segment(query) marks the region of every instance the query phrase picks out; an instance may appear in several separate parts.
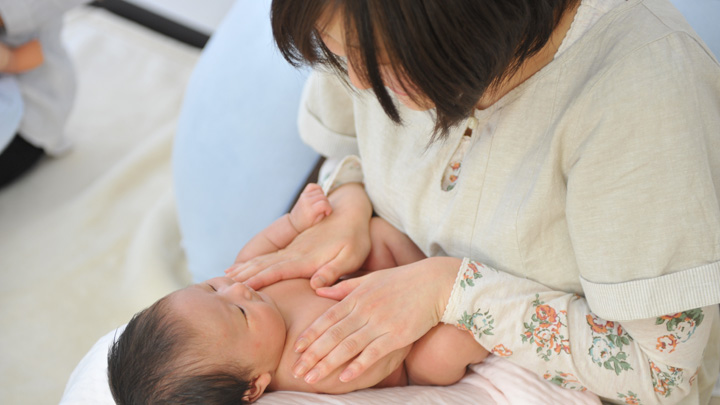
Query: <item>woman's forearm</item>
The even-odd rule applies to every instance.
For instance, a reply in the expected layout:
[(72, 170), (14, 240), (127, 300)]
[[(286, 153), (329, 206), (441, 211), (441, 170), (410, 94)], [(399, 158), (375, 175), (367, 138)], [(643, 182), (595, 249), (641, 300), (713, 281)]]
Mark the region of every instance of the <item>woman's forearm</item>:
[(331, 192), (328, 198), (333, 208), (334, 213), (344, 216), (350, 221), (354, 221), (359, 222), (368, 221), (372, 215), (372, 205), (361, 183), (346, 183)]
[(310, 278), (313, 289), (330, 285), (343, 275), (356, 271), (363, 263), (370, 249), (369, 222), (372, 212), (372, 208), (361, 184), (355, 183), (346, 183), (335, 190), (328, 196), (333, 212), (315, 225), (301, 233), (285, 248), (279, 252), (257, 257), (247, 263), (228, 269), (228, 274), (237, 281), (244, 282), (253, 288), (258, 289), (280, 280), (294, 278)]

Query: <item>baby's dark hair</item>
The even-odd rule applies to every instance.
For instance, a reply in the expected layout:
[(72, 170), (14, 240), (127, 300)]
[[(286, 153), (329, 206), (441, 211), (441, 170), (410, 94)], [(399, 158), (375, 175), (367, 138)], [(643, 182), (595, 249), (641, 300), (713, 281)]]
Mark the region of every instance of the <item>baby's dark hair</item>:
[(146, 309), (134, 315), (120, 336), (113, 343), (108, 352), (108, 375), (110, 388), (115, 401), (118, 405), (173, 404), (187, 405), (194, 404), (248, 404), (246, 391), (251, 387), (250, 372), (242, 366), (209, 364), (200, 351), (203, 345), (196, 332), (182, 322), (180, 318), (172, 316), (172, 311), (166, 296)]

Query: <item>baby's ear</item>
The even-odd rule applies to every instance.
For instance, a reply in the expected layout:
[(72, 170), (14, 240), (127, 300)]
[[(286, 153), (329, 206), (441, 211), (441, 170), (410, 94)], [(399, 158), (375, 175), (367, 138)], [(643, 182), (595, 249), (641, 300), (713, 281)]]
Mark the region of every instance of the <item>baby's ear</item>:
[(257, 400), (263, 393), (271, 381), (272, 377), (269, 373), (263, 373), (251, 382), (251, 386), (245, 393), (245, 397), (249, 402), (253, 402)]

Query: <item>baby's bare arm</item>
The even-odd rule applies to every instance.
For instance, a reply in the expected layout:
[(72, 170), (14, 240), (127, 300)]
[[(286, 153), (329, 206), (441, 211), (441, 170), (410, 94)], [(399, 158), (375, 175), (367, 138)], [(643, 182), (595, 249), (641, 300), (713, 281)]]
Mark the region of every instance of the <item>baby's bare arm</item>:
[(258, 256), (277, 251), (286, 247), (293, 241), (295, 237), (318, 222), (331, 213), (330, 203), (318, 184), (308, 184), (293, 207), (290, 214), (285, 214), (255, 236), (241, 249), (236, 258), (236, 262), (244, 262)]
[(414, 385), (450, 385), (456, 383), (465, 375), (467, 366), (481, 362), (486, 358), (489, 352), (479, 344), (475, 340), (470, 332), (458, 328), (454, 326), (441, 324), (435, 327), (414, 344), (405, 361), (410, 382)]
[[(307, 229), (321, 221), (322, 219), (331, 214), (332, 210), (330, 203), (327, 197), (324, 193), (321, 186), (315, 183), (311, 183), (306, 186), (293, 207), (289, 215), (289, 220), (297, 233), (301, 233)], [(285, 246), (291, 242), (289, 240)]]

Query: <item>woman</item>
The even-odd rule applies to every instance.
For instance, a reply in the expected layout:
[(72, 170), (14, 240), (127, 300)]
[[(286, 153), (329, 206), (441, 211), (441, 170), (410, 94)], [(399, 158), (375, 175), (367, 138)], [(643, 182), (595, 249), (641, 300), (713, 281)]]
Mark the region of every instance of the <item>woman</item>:
[(342, 228), (321, 223), (302, 234), (281, 254), (258, 257), (238, 278), (255, 288), (289, 277), (310, 277), (319, 295), (344, 300), (318, 319), (298, 340), (296, 350), (304, 351), (293, 372), (309, 382), (319, 381), (344, 362), (355, 357), (339, 378), (349, 382), (389, 351), (413, 341), (440, 321), (468, 328), (480, 344), (563, 386), (592, 391), (613, 402), (706, 404), (718, 371), (720, 328), (717, 304), (720, 300), (720, 74), (719, 64), (666, 0), (594, 1), (550, 0), (454, 1), (273, 1), (272, 14), (275, 39), (289, 62), (331, 67), (356, 88), (349, 93), (334, 75), (316, 73), (307, 85), (300, 119), (302, 136), (322, 154), (331, 154), (328, 145), (347, 141), (352, 124), (363, 163), (364, 183), (377, 213), (409, 236), (430, 258), (414, 264), (327, 286), (364, 260), (367, 234), (367, 219), (348, 214)]

